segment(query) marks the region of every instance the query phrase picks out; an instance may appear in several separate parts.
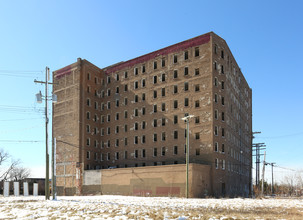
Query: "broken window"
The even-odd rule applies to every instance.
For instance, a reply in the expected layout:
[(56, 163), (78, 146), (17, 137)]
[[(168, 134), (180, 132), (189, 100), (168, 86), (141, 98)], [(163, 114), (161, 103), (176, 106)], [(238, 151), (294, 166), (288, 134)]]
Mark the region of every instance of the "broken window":
[(189, 72), (188, 67), (185, 67), (184, 70), (184, 74), (185, 76), (189, 74)]
[(173, 74), (173, 78), (177, 78), (178, 76), (178, 71), (176, 70), (174, 70)]
[(157, 82), (157, 76), (153, 76), (153, 83), (156, 84)]
[(163, 111), (167, 110), (165, 108), (165, 103), (162, 103), (161, 108), (162, 112)]
[(196, 100), (195, 102), (195, 106), (196, 108), (200, 107), (200, 103), (199, 100)]
[(135, 81), (134, 84), (134, 89), (138, 89), (138, 81)]
[(165, 156), (166, 151), (166, 147), (162, 147), (161, 156)]
[(198, 57), (199, 55), (199, 47), (196, 47), (195, 50), (195, 57)]
[(196, 148), (196, 156), (200, 155), (200, 148)]
[(145, 65), (142, 65), (142, 73), (145, 73), (146, 69), (145, 70)]
[(153, 148), (153, 156), (156, 157), (157, 157), (157, 148)]
[(178, 146), (174, 146), (174, 155), (177, 155), (178, 153)]
[(176, 129), (174, 132), (174, 139), (178, 139), (178, 131)]
[(157, 111), (157, 104), (154, 104), (153, 107), (153, 112), (156, 113)]
[(153, 92), (153, 98), (157, 98), (157, 91), (155, 89)]
[(185, 51), (184, 54), (184, 60), (187, 60), (188, 58), (188, 51)]
[(184, 91), (188, 91), (189, 86), (188, 82), (185, 82), (184, 85)]
[(200, 123), (200, 119), (199, 116), (196, 116), (195, 119), (195, 123), (197, 123), (195, 124)]
[(200, 91), (200, 88), (198, 83), (196, 86), (195, 84), (195, 90), (196, 92)]
[(200, 139), (200, 133), (195, 133), (195, 139)]
[(163, 97), (165, 96), (165, 88), (162, 88), (161, 91), (162, 98)]
[(174, 100), (174, 108), (177, 109), (178, 107), (178, 101), (176, 100)]
[(173, 58), (173, 62), (176, 63), (178, 62), (178, 58), (177, 55), (174, 55)]
[(164, 132), (162, 132), (162, 141), (165, 141), (166, 139), (166, 133)]
[(135, 76), (138, 75), (138, 68), (136, 68), (138, 67), (134, 68), (134, 74)]
[(153, 66), (154, 69), (157, 69), (157, 61), (154, 61)]
[(142, 79), (142, 87), (144, 88), (146, 85), (146, 80), (144, 79)]
[(184, 100), (184, 105), (186, 108), (189, 104), (189, 100), (190, 99), (186, 98)]
[(174, 91), (173, 89), (174, 93), (174, 94), (178, 93), (178, 86), (176, 85), (174, 85)]
[(162, 58), (161, 62), (161, 66), (164, 67), (165, 67), (165, 58)]
[(174, 124), (177, 124), (178, 122), (178, 116), (176, 115), (174, 115)]
[(215, 152), (218, 152), (218, 144), (219, 143), (215, 142), (214, 149)]
[(153, 141), (156, 142), (157, 142), (157, 134), (153, 134)]

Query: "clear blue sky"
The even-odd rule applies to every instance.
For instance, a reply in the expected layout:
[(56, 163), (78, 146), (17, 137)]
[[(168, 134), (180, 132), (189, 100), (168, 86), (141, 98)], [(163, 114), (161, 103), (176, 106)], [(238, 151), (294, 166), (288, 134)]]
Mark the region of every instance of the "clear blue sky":
[[(217, 0), (197, 1), (156, 0), (152, 1), (133, 0), (107, 1), (98, 0), (78, 1), (64, 1), (56, 0), (48, 1), (30, 0), (8, 1), (0, 0), (0, 148), (3, 148), (16, 158), (23, 160), (23, 166), (33, 168), (33, 176), (43, 176), (44, 156), (44, 142), (33, 143), (9, 142), (3, 140), (14, 140), (45, 141), (43, 113), (37, 111), (45, 105), (36, 104), (34, 96), (43, 86), (34, 84), (34, 79), (43, 80), (45, 66), (50, 66), (51, 72), (72, 63), (79, 57), (86, 59), (102, 68), (120, 61), (127, 60), (181, 41), (212, 31), (225, 39), (253, 91), (253, 130), (262, 132), (254, 141), (265, 142), (267, 146), (267, 162), (275, 162), (280, 166), (301, 169), (303, 165), (303, 115), (302, 91), (303, 73), (302, 62), (303, 40), (303, 1), (284, 1), (278, 0), (256, 1), (221, 1)], [(9, 108), (6, 106), (21, 106), (22, 108)], [(276, 170), (283, 173), (287, 170)]]

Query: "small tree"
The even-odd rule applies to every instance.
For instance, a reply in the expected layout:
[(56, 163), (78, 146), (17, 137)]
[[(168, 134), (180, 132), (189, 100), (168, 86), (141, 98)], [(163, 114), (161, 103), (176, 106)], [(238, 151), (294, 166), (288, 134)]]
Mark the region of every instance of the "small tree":
[(6, 152), (2, 149), (0, 149), (0, 181), (8, 181), (12, 180), (15, 181), (21, 180), (28, 177), (30, 175), (30, 171), (26, 168), (20, 167), (20, 160), (13, 160), (11, 156)]
[(18, 166), (16, 167), (9, 172), (8, 179), (11, 181), (17, 181), (24, 180), (24, 179), (29, 177), (30, 176), (30, 172), (29, 169), (22, 167), (18, 167)]

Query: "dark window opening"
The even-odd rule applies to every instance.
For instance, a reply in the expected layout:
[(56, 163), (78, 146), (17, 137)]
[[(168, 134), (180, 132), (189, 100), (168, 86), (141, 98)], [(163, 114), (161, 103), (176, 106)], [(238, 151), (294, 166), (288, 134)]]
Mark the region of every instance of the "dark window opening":
[(157, 98), (157, 91), (155, 89), (153, 92), (153, 98)]
[(165, 88), (162, 88), (161, 91), (162, 97), (166, 96), (165, 95)]
[(178, 101), (176, 100), (174, 100), (174, 108), (177, 109), (178, 107)]
[(163, 111), (167, 110), (165, 108), (165, 103), (162, 103), (161, 110)]
[(166, 119), (164, 118), (162, 118), (161, 122), (162, 120), (162, 126), (165, 126), (166, 122)]
[(184, 74), (185, 76), (189, 74), (189, 72), (188, 67), (185, 67), (184, 70)]
[(156, 84), (157, 82), (157, 76), (153, 76), (153, 83)]
[(166, 59), (162, 58), (161, 65), (163, 67), (165, 67), (165, 60)]
[(196, 108), (200, 107), (200, 103), (199, 100), (196, 100), (195, 102), (195, 106)]
[(189, 100), (190, 99), (186, 98), (184, 100), (184, 106), (186, 106), (186, 108), (189, 104)]
[(174, 154), (177, 155), (178, 153), (178, 146), (174, 146)]
[(174, 63), (177, 63), (178, 62), (178, 58), (177, 55), (174, 55), (173, 60)]
[(134, 70), (134, 74), (137, 75), (138, 75), (138, 68), (135, 68)]
[(184, 91), (188, 91), (189, 86), (188, 82), (185, 82), (184, 85)]
[(188, 51), (185, 51), (184, 54), (184, 60), (187, 60), (188, 58)]
[(173, 74), (173, 78), (178, 78), (178, 71), (176, 70), (174, 70)]
[(174, 85), (174, 94), (178, 93), (178, 86), (176, 85)]
[(177, 124), (178, 122), (178, 116), (176, 115), (174, 115), (174, 124)]
[(154, 69), (157, 69), (157, 61), (154, 61), (153, 66)]
[(199, 55), (199, 47), (196, 47), (195, 50), (195, 57), (198, 57)]
[(196, 69), (195, 70), (195, 75), (199, 75), (199, 68), (198, 68)]

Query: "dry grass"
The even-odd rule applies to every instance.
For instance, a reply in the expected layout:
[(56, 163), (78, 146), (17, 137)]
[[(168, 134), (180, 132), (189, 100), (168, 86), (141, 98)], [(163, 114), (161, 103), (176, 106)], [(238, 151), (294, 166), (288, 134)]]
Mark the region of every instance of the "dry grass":
[[(201, 220), (216, 219), (232, 220), (239, 219), (264, 219), (268, 220), (277, 219), (290, 219), (299, 220), (303, 219), (303, 207), (295, 208), (291, 206), (278, 206), (280, 207), (262, 206), (268, 202), (265, 199), (260, 206), (250, 207), (241, 203), (235, 210), (230, 206), (225, 206), (216, 204), (217, 199), (212, 206), (195, 206), (198, 208), (194, 208), (189, 205), (186, 206), (180, 205), (173, 206), (174, 201), (173, 200), (171, 206), (164, 207), (156, 205), (147, 205), (135, 204), (130, 206), (124, 203), (118, 204), (94, 202), (92, 204), (79, 201), (80, 202), (74, 202), (68, 201), (58, 202), (32, 201), (21, 200), (13, 202), (3, 203), (1, 205), (8, 217), (6, 219), (18, 218), (18, 210), (28, 210), (30, 214), (26, 214), (20, 218), (29, 219), (34, 219), (39, 218), (42, 212), (46, 212), (46, 217), (49, 219), (85, 219), (122, 219), (126, 217), (129, 219), (152, 219), (156, 220), (169, 219), (178, 219), (183, 216), (187, 219), (203, 219)], [(261, 200), (252, 200), (251, 204)]]

